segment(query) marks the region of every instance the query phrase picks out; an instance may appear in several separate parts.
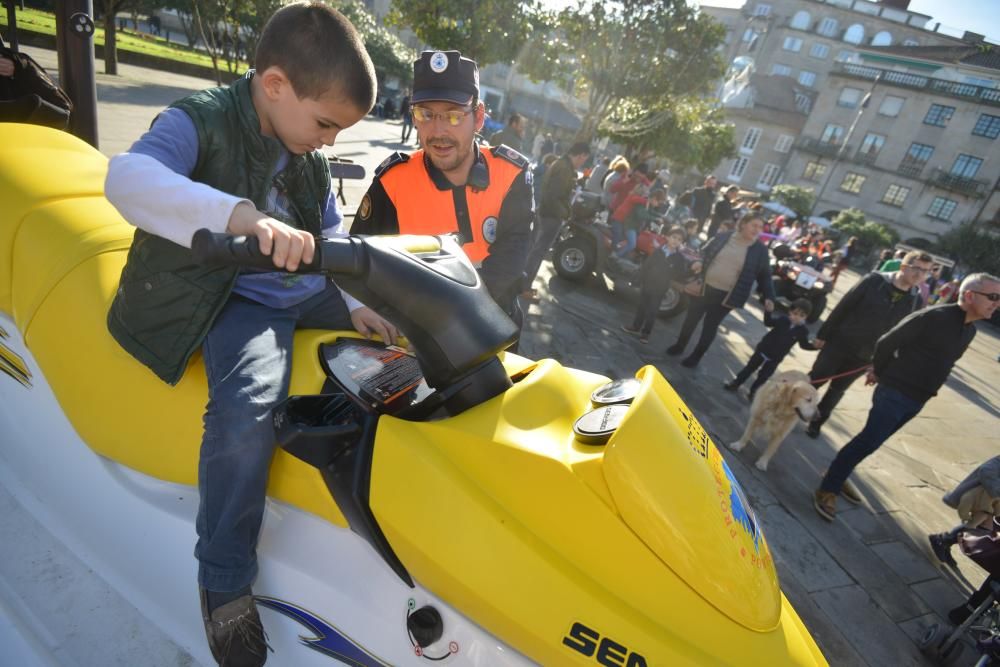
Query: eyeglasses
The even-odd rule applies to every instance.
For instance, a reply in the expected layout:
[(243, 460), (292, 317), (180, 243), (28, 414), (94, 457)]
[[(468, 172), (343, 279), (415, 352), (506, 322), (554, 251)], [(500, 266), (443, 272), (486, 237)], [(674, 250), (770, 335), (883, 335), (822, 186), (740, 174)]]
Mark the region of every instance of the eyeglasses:
[(449, 125), (454, 127), (459, 125), (469, 114), (473, 113), (473, 109), (459, 110), (452, 110), (444, 112), (433, 112), (426, 108), (419, 106), (412, 106), (411, 111), (413, 118), (416, 123), (424, 124), (429, 123), (434, 120), (446, 120)]
[(903, 264), (902, 267), (908, 269), (916, 273), (927, 274), (933, 270), (930, 268), (924, 268), (913, 265)]
[(973, 290), (967, 290), (969, 291), (986, 297), (989, 301), (994, 302), (1000, 301), (1000, 293), (992, 292), (992, 293)]

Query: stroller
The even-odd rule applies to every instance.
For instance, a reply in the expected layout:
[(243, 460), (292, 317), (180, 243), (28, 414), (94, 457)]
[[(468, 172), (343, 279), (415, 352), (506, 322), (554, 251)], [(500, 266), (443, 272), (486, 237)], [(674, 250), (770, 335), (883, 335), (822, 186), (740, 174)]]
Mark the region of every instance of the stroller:
[(963, 606), (949, 612), (949, 619), (958, 623), (954, 626), (937, 622), (926, 629), (919, 643), (921, 651), (941, 665), (964, 665), (970, 663), (961, 660), (967, 644), (963, 641), (967, 633), (974, 640), (976, 649), (980, 653), (975, 667), (1000, 666), (1000, 518), (994, 517), (992, 530), (982, 529), (969, 531), (958, 540), (962, 553), (985, 569), (990, 574), (981, 587), (971, 595)]

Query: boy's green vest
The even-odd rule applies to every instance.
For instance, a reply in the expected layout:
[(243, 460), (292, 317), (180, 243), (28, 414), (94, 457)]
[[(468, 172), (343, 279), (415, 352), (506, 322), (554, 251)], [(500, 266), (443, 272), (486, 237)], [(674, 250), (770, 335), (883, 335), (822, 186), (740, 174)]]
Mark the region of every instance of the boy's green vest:
[[(108, 317), (108, 329), (122, 347), (167, 383), (176, 384), (229, 296), (239, 270), (197, 265), (189, 249), (137, 228)], [(283, 148), (277, 140), (260, 134), (260, 121), (251, 100), (249, 76), (226, 87), (206, 90), (174, 103), (191, 117), (197, 130), (199, 145), (198, 161), (190, 179), (253, 202), (263, 212), (268, 193), (276, 180), (288, 195), (295, 226), (317, 235), (321, 232), (323, 209), (331, 188), (329, 164), (319, 151), (292, 157), (287, 167), (277, 177), (271, 177)]]

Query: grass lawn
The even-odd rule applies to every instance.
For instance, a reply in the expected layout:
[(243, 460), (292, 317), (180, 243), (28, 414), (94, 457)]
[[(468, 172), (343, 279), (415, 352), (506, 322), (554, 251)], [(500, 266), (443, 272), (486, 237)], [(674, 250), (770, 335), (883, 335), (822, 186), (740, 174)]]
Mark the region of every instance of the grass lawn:
[[(116, 32), (118, 51), (130, 51), (211, 68), (212, 64), (210, 57), (203, 52), (167, 42), (162, 38), (135, 32), (130, 30)], [(54, 36), (56, 32), (55, 18), (53, 14), (29, 8), (17, 11), (16, 17), (18, 27), (35, 32)], [(104, 30), (99, 23), (95, 36), (95, 44), (104, 45)], [(7, 19), (6, 12), (0, 12), (0, 27), (7, 28)], [(241, 63), (237, 71), (245, 71), (247, 64)], [(225, 70), (225, 62), (219, 61), (220, 69)]]

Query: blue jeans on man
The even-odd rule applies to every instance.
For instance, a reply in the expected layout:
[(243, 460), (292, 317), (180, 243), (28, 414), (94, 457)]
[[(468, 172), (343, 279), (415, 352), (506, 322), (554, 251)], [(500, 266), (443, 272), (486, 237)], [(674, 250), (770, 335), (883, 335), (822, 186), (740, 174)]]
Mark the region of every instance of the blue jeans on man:
[(920, 412), (924, 403), (909, 397), (890, 386), (879, 384), (874, 391), (872, 406), (863, 429), (839, 451), (830, 466), (820, 485), (821, 491), (839, 494), (845, 482), (858, 464), (875, 451), (890, 437)]
[(328, 282), (324, 291), (295, 306), (282, 309), (273, 308), (235, 294), (231, 295), (206, 337), (202, 347), (209, 388), (199, 466), (200, 501), (196, 525), (198, 536), (195, 554), (199, 561), (199, 584), (209, 591), (236, 591), (250, 585), (257, 572), (256, 546), (264, 511), (268, 474), (276, 443), (271, 418), (272, 408), (287, 397), (291, 371), (293, 334), (298, 328), (353, 329), (348, 309), (337, 287)]

